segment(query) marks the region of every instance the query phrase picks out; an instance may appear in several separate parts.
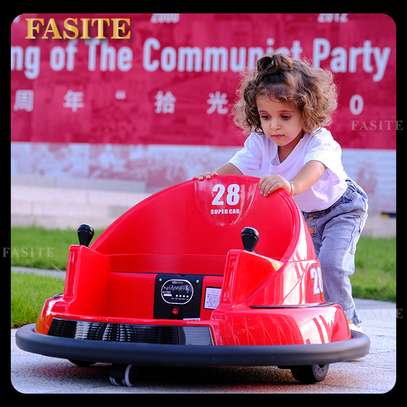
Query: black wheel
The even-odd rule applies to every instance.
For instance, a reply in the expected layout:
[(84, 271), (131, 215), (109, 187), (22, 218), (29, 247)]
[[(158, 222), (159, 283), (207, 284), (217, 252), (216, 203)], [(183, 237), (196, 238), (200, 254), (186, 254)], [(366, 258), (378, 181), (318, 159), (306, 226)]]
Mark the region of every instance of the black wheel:
[(97, 362), (84, 361), (82, 360), (68, 359), (71, 363), (79, 367), (89, 367), (95, 364)]
[(304, 383), (310, 384), (318, 382), (324, 380), (327, 374), (329, 368), (329, 364), (320, 365), (316, 365), (296, 366), (291, 366), (291, 373), (295, 379)]
[(112, 385), (120, 386), (120, 385), (124, 386), (131, 387), (135, 385), (137, 380), (137, 370), (134, 365), (129, 364), (127, 365), (112, 365), (109, 372), (109, 380)]

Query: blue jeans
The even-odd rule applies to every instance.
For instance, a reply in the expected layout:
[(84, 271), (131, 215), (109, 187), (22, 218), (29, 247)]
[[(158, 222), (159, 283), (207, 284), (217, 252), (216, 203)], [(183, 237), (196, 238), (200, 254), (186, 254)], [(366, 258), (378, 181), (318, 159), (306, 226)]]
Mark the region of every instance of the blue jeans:
[(368, 198), (365, 191), (351, 179), (347, 179), (348, 188), (341, 197), (330, 207), (324, 210), (312, 212), (302, 212), (311, 234), (317, 256), (320, 260), (324, 291), (326, 301), (340, 304), (343, 308), (347, 318), (357, 325), (361, 322), (357, 313), (352, 295), (352, 289), (349, 277), (355, 272), (355, 258), (356, 246), (366, 221), (368, 208)]

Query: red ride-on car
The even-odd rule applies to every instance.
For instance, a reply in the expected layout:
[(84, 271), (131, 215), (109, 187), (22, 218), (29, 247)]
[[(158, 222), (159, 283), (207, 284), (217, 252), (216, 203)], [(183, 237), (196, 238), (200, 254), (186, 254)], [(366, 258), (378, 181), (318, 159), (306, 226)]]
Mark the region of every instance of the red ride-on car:
[(294, 378), (307, 383), (324, 380), (330, 363), (362, 357), (368, 353), (370, 345), (369, 337), (359, 332), (351, 332), (341, 305), (324, 302), (320, 265), (315, 255), (313, 244), (301, 212), (291, 197), (281, 189), (266, 197), (259, 193), (258, 177), (215, 176), (209, 180), (190, 180), (157, 193), (137, 204), (116, 220), (89, 246), (93, 233), (92, 227), (82, 224), (78, 230), (80, 245), (70, 245), (64, 292), (46, 300), (37, 322), (20, 328), (16, 335), (17, 345), (24, 350), (54, 357), (65, 358), (80, 366), (90, 365), (97, 362), (112, 363), (110, 381), (114, 384), (131, 385), (136, 365), (214, 366), (275, 366), (291, 369)]

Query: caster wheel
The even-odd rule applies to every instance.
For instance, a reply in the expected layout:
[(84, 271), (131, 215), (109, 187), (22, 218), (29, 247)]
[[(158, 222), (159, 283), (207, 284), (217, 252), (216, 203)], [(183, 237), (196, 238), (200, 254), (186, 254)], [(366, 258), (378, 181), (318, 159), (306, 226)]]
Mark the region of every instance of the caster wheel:
[(124, 386), (131, 387), (135, 385), (137, 378), (136, 369), (133, 365), (130, 364), (126, 365), (113, 365), (109, 372), (109, 380), (112, 385), (119, 386)]
[(327, 374), (329, 368), (329, 364), (322, 365), (318, 365), (296, 366), (291, 366), (291, 373), (295, 379), (304, 383), (310, 384), (318, 382), (324, 380)]
[(95, 364), (95, 362), (86, 361), (80, 360), (68, 359), (71, 363), (79, 367), (89, 367)]
[(119, 382), (114, 378), (110, 376), (109, 379), (109, 381), (112, 385), (117, 386), (121, 386), (122, 384), (123, 383)]

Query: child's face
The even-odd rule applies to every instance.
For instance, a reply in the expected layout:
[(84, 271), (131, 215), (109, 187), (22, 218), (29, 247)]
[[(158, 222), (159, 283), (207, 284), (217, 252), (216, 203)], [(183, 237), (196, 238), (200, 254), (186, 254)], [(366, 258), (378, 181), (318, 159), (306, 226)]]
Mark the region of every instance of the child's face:
[(273, 140), (279, 147), (294, 145), (294, 146), (303, 132), (301, 113), (297, 107), (290, 103), (285, 103), (274, 100), (267, 96), (260, 95), (255, 98), (259, 114), (262, 128), (265, 135)]

